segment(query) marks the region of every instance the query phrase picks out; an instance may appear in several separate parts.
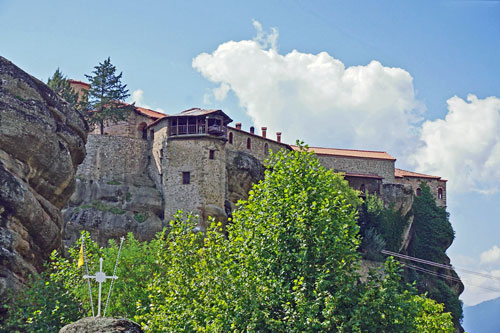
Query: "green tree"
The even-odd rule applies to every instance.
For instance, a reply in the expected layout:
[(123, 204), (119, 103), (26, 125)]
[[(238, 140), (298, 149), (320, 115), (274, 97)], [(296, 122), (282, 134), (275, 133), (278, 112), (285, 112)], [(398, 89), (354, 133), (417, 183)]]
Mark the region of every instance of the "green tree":
[(62, 73), (58, 67), (53, 76), (48, 79), (47, 84), (51, 89), (64, 99), (73, 107), (78, 107), (78, 93), (73, 90), (68, 79)]
[(87, 94), (87, 102), (86, 106), (87, 116), (87, 121), (93, 126), (99, 125), (101, 136), (104, 131), (104, 124), (109, 122), (114, 123), (127, 119), (134, 106), (123, 103), (125, 99), (130, 96), (126, 88), (126, 84), (122, 84), (121, 80), (122, 76), (122, 72), (117, 75), (115, 66), (111, 64), (109, 56), (104, 62), (94, 67), (94, 71), (89, 75), (85, 75), (89, 82), (91, 87)]

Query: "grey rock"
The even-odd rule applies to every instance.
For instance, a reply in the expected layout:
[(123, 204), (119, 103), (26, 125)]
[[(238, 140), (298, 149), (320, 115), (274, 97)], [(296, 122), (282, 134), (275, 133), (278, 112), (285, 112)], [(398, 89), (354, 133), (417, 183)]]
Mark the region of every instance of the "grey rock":
[(60, 246), (63, 221), (60, 210), (66, 203), (75, 187), (75, 174), (77, 165), (85, 159), (85, 149), (88, 127), (82, 115), (71, 107), (42, 82), (32, 77), (4, 58), (0, 57), (0, 303), (5, 297), (5, 291), (22, 287), (29, 275), (40, 271), (43, 263), (52, 250)]
[(95, 317), (87, 317), (89, 318), (84, 318), (68, 325), (64, 326), (58, 333), (139, 333), (143, 332), (139, 324), (127, 319), (123, 318)]

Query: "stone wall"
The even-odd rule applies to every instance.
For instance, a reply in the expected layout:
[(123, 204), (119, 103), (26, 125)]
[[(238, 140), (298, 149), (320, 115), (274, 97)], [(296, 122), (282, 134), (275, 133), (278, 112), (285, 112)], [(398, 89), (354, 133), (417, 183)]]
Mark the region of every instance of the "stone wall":
[[(430, 188), (431, 193), (435, 200), (438, 207), (446, 208), (446, 182), (442, 180), (429, 178), (409, 177), (405, 177), (401, 178), (396, 178), (395, 182), (399, 184), (405, 184), (410, 185), (416, 195), (417, 188), (420, 188), (421, 183), (426, 183)], [(440, 188), (443, 191), (441, 196), (437, 195)]]
[[(172, 219), (178, 209), (200, 215), (200, 225), (203, 227), (209, 215), (219, 220), (225, 220), (227, 217), (224, 210), (224, 206), (226, 195), (226, 160), (225, 141), (217, 138), (207, 137), (191, 137), (185, 138), (177, 137), (168, 140), (164, 149), (163, 166), (163, 178), (165, 209), (165, 220)], [(183, 184), (183, 176), (184, 172), (189, 172), (189, 184)], [(210, 150), (214, 151), (214, 159), (210, 159)]]
[[(232, 144), (229, 140), (225, 148), (232, 151), (240, 151), (248, 153), (260, 160), (260, 161), (264, 161), (268, 156), (269, 149), (274, 152), (278, 151), (282, 149), (290, 149), (288, 145), (283, 143), (279, 143), (276, 141), (254, 134), (233, 128), (228, 128), (228, 139), (232, 133)], [(250, 150), (247, 146), (247, 141), (250, 140)]]
[(322, 165), (327, 168), (332, 169), (337, 172), (343, 172), (378, 175), (383, 177), (382, 183), (394, 183), (395, 181), (394, 175), (395, 169), (393, 160), (387, 160), (368, 158), (361, 158), (325, 155), (317, 155)]
[(77, 177), (82, 177), (88, 179), (122, 180), (128, 175), (136, 175), (145, 173), (147, 163), (148, 149), (148, 142), (145, 140), (119, 136), (105, 136), (89, 134), (86, 147), (87, 151), (87, 156), (84, 161), (78, 168)]
[[(104, 135), (120, 136), (124, 136), (138, 139), (142, 138), (142, 126), (140, 129), (141, 124), (148, 124), (153, 123), (151, 119), (135, 111), (131, 111), (127, 119), (116, 123), (110, 122), (105, 122), (104, 131)], [(100, 134), (100, 128), (97, 124), (93, 130), (92, 130), (91, 134)]]

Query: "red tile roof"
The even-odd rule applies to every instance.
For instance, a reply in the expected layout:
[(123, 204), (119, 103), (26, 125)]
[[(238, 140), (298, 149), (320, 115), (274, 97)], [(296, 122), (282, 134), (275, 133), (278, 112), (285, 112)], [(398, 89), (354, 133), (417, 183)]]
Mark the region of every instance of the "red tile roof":
[(136, 106), (135, 109), (138, 112), (148, 117), (153, 118), (157, 118), (157, 119), (166, 117), (168, 115), (166, 114), (149, 109), (141, 107)]
[[(395, 161), (396, 159), (385, 152), (379, 151), (352, 150), (348, 149), (329, 148), (315, 147), (309, 147), (309, 151), (311, 151), (318, 155), (323, 155), (338, 156), (347, 157), (362, 158), (375, 159), (388, 160)], [(290, 146), (295, 150), (300, 149), (294, 145)]]
[(438, 176), (435, 176), (419, 173), (414, 172), (395, 168), (395, 177), (398, 178), (408, 177), (417, 178), (421, 178), (434, 179), (444, 181), (448, 181)]
[(70, 84), (84, 85), (85, 86), (89, 88), (90, 88), (90, 84), (87, 83), (82, 81), (71, 79), (69, 79)]

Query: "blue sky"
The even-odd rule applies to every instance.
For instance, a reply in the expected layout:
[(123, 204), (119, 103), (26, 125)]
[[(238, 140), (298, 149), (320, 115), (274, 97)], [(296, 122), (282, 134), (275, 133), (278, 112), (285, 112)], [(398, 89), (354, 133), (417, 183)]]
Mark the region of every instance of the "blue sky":
[[(282, 131), (288, 143), (301, 139), (314, 146), (385, 150), (397, 158), (397, 167), (440, 175), (449, 179), (448, 208), (457, 239), (448, 251), (454, 265), (500, 276), (500, 193), (500, 110), (500, 2), (496, 1), (278, 1), (146, 1), (142, 3), (119, 1), (0, 1), (0, 54), (44, 82), (59, 67), (68, 77), (81, 80), (99, 63), (109, 56), (123, 76), (137, 104), (173, 113), (192, 107), (220, 107), (247, 130), (250, 125), (269, 127), (269, 132)], [(500, 295), (474, 286), (479, 285), (500, 289), (500, 284), (459, 273), (467, 285), (463, 298), (467, 305)]]

